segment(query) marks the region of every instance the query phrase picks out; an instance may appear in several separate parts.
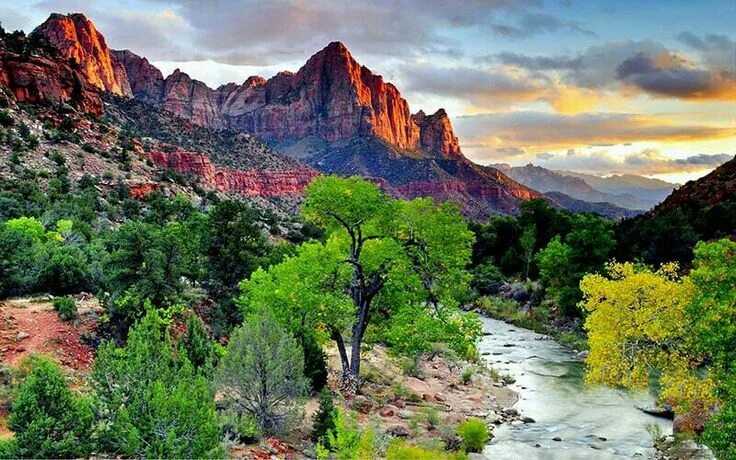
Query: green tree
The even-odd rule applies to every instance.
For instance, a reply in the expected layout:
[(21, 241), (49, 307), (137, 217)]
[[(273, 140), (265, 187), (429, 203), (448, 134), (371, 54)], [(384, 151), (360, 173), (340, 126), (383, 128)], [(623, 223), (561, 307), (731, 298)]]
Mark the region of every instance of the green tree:
[(187, 317), (186, 326), (186, 331), (179, 341), (179, 345), (186, 355), (192, 365), (196, 370), (209, 373), (213, 364), (214, 356), (214, 344), (209, 335), (202, 320), (196, 313), (190, 312)]
[(316, 443), (320, 443), (329, 449), (329, 439), (328, 434), (335, 429), (335, 423), (337, 415), (337, 409), (334, 404), (332, 395), (329, 389), (323, 389), (320, 394), (319, 407), (313, 418), (313, 425), (311, 433), (311, 439)]
[(234, 330), (231, 336), (226, 355), (221, 360), (215, 376), (216, 385), (231, 409), (240, 415), (246, 413), (256, 419), (262, 432), (266, 434), (281, 434), (291, 423), (298, 400), (305, 392), (308, 383), (303, 374), (303, 354), (295, 339), (289, 335), (268, 311), (264, 311), (261, 315), (249, 317), (243, 326)]
[(33, 257), (32, 257), (34, 242), (32, 237), (16, 229), (7, 228), (6, 224), (0, 227), (0, 297), (4, 297), (25, 291), (30, 285), (32, 281), (31, 274)]
[(534, 254), (536, 243), (536, 226), (532, 226), (525, 229), (520, 239), (520, 244), (522, 248), (525, 265), (525, 278), (529, 279), (531, 265), (534, 260)]
[(61, 295), (79, 292), (88, 286), (90, 275), (88, 271), (88, 262), (85, 254), (79, 247), (62, 245), (55, 247), (51, 250), (49, 260), (41, 270), (39, 277), (39, 286), (43, 289), (47, 290), (53, 294)]
[[(435, 206), (430, 200), (422, 199), (406, 202), (391, 199), (372, 184), (357, 178), (319, 177), (308, 186), (303, 213), (307, 219), (326, 230), (327, 243), (312, 242), (303, 244), (294, 256), (266, 271), (260, 270), (240, 285), (243, 293), (238, 303), (246, 310), (274, 309), (280, 319), (293, 331), (304, 327), (319, 330), (325, 330), (337, 345), (343, 370), (343, 390), (349, 393), (356, 390), (360, 368), (362, 343), (371, 321), (378, 320), (388, 324), (401, 308), (411, 308), (415, 314), (432, 317), (439, 323), (453, 325), (464, 320), (457, 312), (457, 294), (466, 290), (469, 279), (465, 267), (469, 261), (473, 237), (457, 210), (449, 205)], [(348, 357), (343, 333), (346, 328), (351, 329), (351, 353)], [(470, 335), (465, 337), (470, 344), (478, 337)]]
[(70, 389), (58, 366), (46, 357), (33, 357), (31, 363), (30, 372), (21, 385), (13, 403), (13, 408), (7, 425), (15, 434), (12, 456), (26, 458), (67, 458), (84, 457), (88, 455), (91, 447), (89, 435), (92, 424), (92, 412), (89, 402), (82, 397), (74, 394)]
[(259, 214), (257, 210), (235, 201), (223, 201), (214, 206), (208, 215), (208, 223), (204, 242), (208, 263), (210, 290), (219, 297), (226, 297), (236, 293), (239, 282), (248, 277), (260, 264), (264, 257), (268, 255), (268, 246), (258, 221)]
[(695, 287), (693, 299), (687, 310), (687, 318), (692, 327), (692, 337), (697, 355), (706, 356), (716, 383), (716, 394), (721, 402), (720, 410), (711, 420), (707, 426), (703, 437), (704, 441), (718, 453), (719, 457), (726, 458), (736, 457), (736, 346), (736, 314), (736, 242), (726, 239), (709, 243), (701, 242), (696, 245), (694, 252), (694, 264), (690, 277)]
[(615, 245), (613, 230), (610, 222), (591, 214), (583, 214), (575, 217), (572, 231), (565, 236), (564, 240), (558, 236), (552, 239), (538, 255), (540, 278), (547, 292), (564, 314), (571, 316), (579, 315), (580, 311), (577, 305), (582, 296), (579, 286), (580, 281), (586, 273), (599, 271), (611, 255)]
[(95, 406), (100, 418), (99, 449), (111, 455), (162, 458), (212, 458), (222, 455), (213, 392), (209, 381), (203, 376), (196, 373), (185, 353), (178, 352), (171, 340), (169, 332), (155, 309), (151, 309), (141, 321), (131, 328), (126, 345), (118, 348), (113, 342), (107, 342), (100, 346), (92, 373), (92, 385), (95, 392)]

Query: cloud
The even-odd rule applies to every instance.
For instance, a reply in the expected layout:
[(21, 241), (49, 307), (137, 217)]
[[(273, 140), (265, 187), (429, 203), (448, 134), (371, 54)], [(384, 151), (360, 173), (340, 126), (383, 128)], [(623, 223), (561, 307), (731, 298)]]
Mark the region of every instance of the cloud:
[(536, 157), (537, 158), (542, 160), (547, 161), (553, 158), (554, 156), (553, 154), (546, 152), (542, 152), (544, 153), (539, 153), (535, 155)]
[[(628, 97), (644, 94), (654, 97), (690, 100), (732, 100), (736, 95), (736, 65), (734, 51), (736, 44), (724, 35), (708, 35), (703, 38), (687, 33), (678, 35), (679, 40), (697, 51), (702, 61), (700, 65), (678, 52), (670, 50), (661, 43), (653, 40), (623, 41), (611, 42), (587, 48), (578, 55), (534, 56), (505, 52), (475, 58), (477, 62), (496, 64), (542, 74), (559, 83), (557, 91), (562, 102), (555, 103), (555, 97), (546, 98), (557, 111), (565, 113), (579, 112), (595, 105), (607, 93)], [(575, 101), (583, 101), (580, 107), (575, 106)]]
[(652, 95), (659, 97), (672, 97), (684, 99), (730, 99), (736, 97), (736, 76), (733, 72), (725, 70), (712, 71), (695, 68), (692, 63), (676, 55), (664, 54), (653, 56), (642, 52), (622, 62), (617, 69), (617, 78), (629, 85), (632, 85)]
[(490, 23), (490, 30), (497, 35), (509, 38), (524, 38), (545, 33), (552, 33), (561, 31), (574, 32), (593, 37), (597, 35), (595, 33), (582, 27), (578, 22), (572, 21), (564, 21), (550, 14), (539, 12), (527, 12), (519, 16), (519, 17), (514, 25), (499, 23)]
[(353, 51), (365, 56), (417, 57), (429, 54), (457, 56), (462, 44), (450, 33), (457, 28), (476, 28), (488, 21), (498, 12), (514, 15), (519, 12), (540, 7), (538, 0), (516, 2), (508, 0), (469, 0), (460, 8), (451, 2), (439, 0), (379, 0), (367, 3), (326, 0), (318, 2), (308, 2), (293, 0), (254, 1), (228, 0), (209, 1), (193, 0), (160, 0), (160, 4), (173, 6), (175, 10), (188, 19), (193, 31), (194, 53), (205, 53), (209, 58), (230, 64), (265, 65), (292, 59), (299, 59), (335, 40), (342, 40)]
[(699, 140), (719, 139), (736, 136), (736, 128), (726, 128), (706, 125), (688, 124), (674, 124), (654, 116), (626, 113), (584, 113), (576, 115), (566, 115), (544, 112), (521, 111), (503, 113), (490, 113), (457, 117), (454, 121), (457, 133), (468, 151), (469, 156), (480, 161), (497, 158), (497, 148), (515, 147), (534, 153), (588, 146), (595, 144), (622, 144), (632, 142), (657, 141), (666, 143)]
[(463, 66), (453, 67), (443, 67), (430, 64), (420, 64), (405, 67), (402, 71), (402, 90), (444, 97), (452, 97), (466, 102), (474, 111), (483, 111), (503, 109), (526, 102), (541, 101), (546, 102), (558, 112), (567, 114), (583, 112), (597, 105), (605, 97), (597, 92), (589, 89), (567, 85), (543, 73), (510, 67), (494, 67), (487, 69)]
[(496, 55), (488, 55), (476, 58), (476, 62), (483, 62), (488, 63), (498, 61), (506, 65), (511, 65), (531, 70), (550, 70), (573, 69), (579, 68), (581, 64), (581, 57), (556, 56), (530, 56), (509, 52), (503, 52)]
[(429, 64), (406, 66), (402, 72), (403, 89), (420, 93), (451, 97), (463, 100), (475, 107), (481, 107), (488, 108), (536, 100), (544, 97), (552, 83), (548, 78), (543, 75), (511, 69), (504, 69), (500, 68), (487, 70), (464, 66), (456, 67), (442, 67)]
[(699, 51), (703, 57), (704, 62), (712, 67), (719, 68), (732, 68), (736, 67), (736, 55), (733, 50), (736, 50), (736, 41), (725, 35), (715, 34), (707, 34), (703, 36), (696, 35), (691, 32), (681, 32), (676, 38), (683, 43), (692, 49)]
[(699, 154), (683, 158), (671, 158), (654, 149), (645, 149), (637, 152), (632, 152), (622, 155), (615, 155), (606, 150), (599, 150), (583, 153), (574, 157), (556, 156), (548, 161), (544, 167), (555, 169), (600, 174), (625, 174), (629, 173), (648, 175), (691, 173), (710, 170), (731, 159), (734, 155), (720, 154), (707, 155)]

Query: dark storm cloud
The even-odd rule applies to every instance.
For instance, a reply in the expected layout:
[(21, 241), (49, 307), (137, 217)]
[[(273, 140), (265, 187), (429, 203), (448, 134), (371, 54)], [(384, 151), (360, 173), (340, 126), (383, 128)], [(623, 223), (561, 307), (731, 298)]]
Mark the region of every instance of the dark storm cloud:
[(712, 99), (736, 94), (734, 77), (734, 73), (725, 70), (717, 71), (706, 70), (694, 68), (683, 62), (676, 59), (664, 64), (658, 63), (656, 57), (643, 53), (638, 54), (622, 62), (617, 69), (617, 78), (622, 81), (635, 86), (649, 93), (660, 96), (667, 96), (686, 99)]

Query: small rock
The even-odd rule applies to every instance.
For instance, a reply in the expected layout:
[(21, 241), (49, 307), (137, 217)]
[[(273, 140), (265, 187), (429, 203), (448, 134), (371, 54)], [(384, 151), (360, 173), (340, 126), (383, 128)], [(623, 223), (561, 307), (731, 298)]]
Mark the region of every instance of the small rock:
[(558, 437), (555, 437), (551, 439), (554, 440), (552, 441), (558, 442), (562, 441), (562, 438)]
[(511, 422), (511, 426), (515, 426), (514, 427), (523, 425), (525, 423), (521, 420), (515, 420)]
[(445, 402), (446, 400), (446, 399), (441, 393), (437, 393), (435, 396), (436, 401), (441, 402)]
[(511, 416), (518, 416), (519, 414), (518, 410), (512, 407), (508, 407), (503, 409), (502, 408), (502, 412), (506, 415)]
[(541, 445), (537, 443), (537, 444), (534, 445), (535, 448), (541, 448)]
[(524, 423), (535, 423), (535, 421), (533, 418), (526, 416), (525, 416), (521, 418), (521, 421)]
[(430, 393), (423, 393), (422, 395), (422, 399), (427, 402), (436, 402), (436, 399), (434, 395)]
[(23, 340), (29, 337), (30, 335), (30, 334), (24, 331), (20, 331), (17, 335), (17, 340)]
[(513, 347), (516, 345), (509, 343), (505, 343), (504, 342), (503, 347)]
[(589, 447), (595, 450), (601, 450), (602, 448), (602, 447), (596, 444), (590, 444)]
[(585, 359), (589, 356), (589, 352), (588, 350), (584, 350), (577, 353), (577, 357), (581, 359)]
[(600, 436), (599, 435), (598, 440), (606, 442), (604, 441), (607, 441), (607, 438), (605, 437)]
[(406, 403), (405, 401), (401, 399), (396, 399), (398, 400), (394, 401), (394, 406), (395, 406), (400, 409), (402, 409), (406, 407)]
[(405, 427), (401, 425), (395, 425), (388, 428), (387, 427), (386, 433), (392, 436), (397, 437), (405, 438), (409, 436), (410, 434), (408, 428)]
[(380, 409), (379, 414), (383, 417), (391, 417), (395, 416), (398, 411), (396, 407), (387, 406)]
[(400, 410), (398, 413), (399, 418), (404, 419), (408, 419), (412, 417), (413, 415), (414, 414), (410, 411), (406, 410)]

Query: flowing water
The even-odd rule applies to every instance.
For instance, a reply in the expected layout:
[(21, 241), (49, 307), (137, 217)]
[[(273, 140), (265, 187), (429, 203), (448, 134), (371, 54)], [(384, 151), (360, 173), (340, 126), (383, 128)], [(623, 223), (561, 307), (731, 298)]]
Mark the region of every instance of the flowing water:
[(516, 382), (508, 386), (519, 393), (521, 398), (515, 406), (523, 416), (532, 417), (536, 422), (515, 426), (503, 425), (494, 431), (494, 438), (484, 451), (486, 458), (497, 460), (514, 459), (600, 459), (647, 458), (653, 453), (651, 437), (646, 429), (649, 424), (658, 424), (664, 434), (671, 431), (671, 421), (646, 414), (637, 408), (654, 405), (654, 398), (646, 393), (636, 394), (605, 388), (592, 388), (583, 384), (584, 369), (581, 360), (571, 351), (542, 335), (495, 320), (483, 317), (485, 335), (482, 339), (479, 348), (483, 358), (496, 369), (515, 378)]

